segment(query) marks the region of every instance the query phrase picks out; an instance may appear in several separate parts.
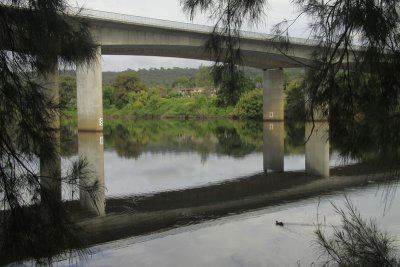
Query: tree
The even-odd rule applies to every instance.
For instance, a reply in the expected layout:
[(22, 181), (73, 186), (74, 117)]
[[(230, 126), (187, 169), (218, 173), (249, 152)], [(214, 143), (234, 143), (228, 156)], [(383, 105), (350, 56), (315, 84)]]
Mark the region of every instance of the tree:
[(76, 103), (76, 93), (77, 95), (76, 86), (76, 80), (74, 77), (66, 75), (60, 75), (58, 79), (59, 92), (60, 96), (60, 105), (64, 107), (77, 104)]
[(220, 89), (220, 105), (234, 105), (241, 94), (237, 92), (242, 89), (242, 77), (244, 77), (244, 72), (242, 66), (242, 60), (240, 46), (240, 29), (244, 22), (255, 26), (259, 21), (264, 11), (265, 0), (181, 0), (184, 10), (189, 13), (192, 20), (198, 11), (209, 14), (216, 23), (204, 47), (206, 51), (210, 53), (215, 60), (215, 62), (211, 70), (215, 84), (219, 85)]
[(138, 92), (145, 91), (146, 87), (141, 83), (139, 78), (136, 73), (132, 72), (125, 72), (116, 76), (113, 82), (113, 85), (115, 89), (115, 94), (116, 98), (115, 103), (118, 108), (122, 108), (124, 106), (128, 103), (128, 94), (131, 92)]
[(213, 81), (210, 75), (209, 69), (206, 67), (202, 65), (199, 68), (199, 69), (194, 78), (195, 79), (195, 83), (197, 87), (205, 87), (209, 88), (213, 86)]
[(124, 72), (115, 77), (114, 81), (113, 82), (113, 86), (119, 91), (132, 92), (136, 92), (145, 91), (146, 87), (142, 84), (139, 78), (136, 73), (132, 72)]
[[(313, 55), (313, 62), (308, 66), (304, 91), (307, 101), (307, 117), (313, 121), (316, 113), (326, 116), (330, 122), (330, 135), (332, 139), (343, 140), (341, 145), (347, 155), (359, 156), (362, 145), (374, 143), (382, 155), (389, 155), (398, 158), (400, 139), (398, 132), (400, 128), (400, 76), (397, 75), (400, 62), (399, 32), (400, 18), (398, 11), (398, 0), (373, 0), (361, 1), (339, 0), (297, 0), (292, 2), (300, 11), (299, 16), (304, 15), (310, 18), (310, 34), (318, 43)], [(233, 96), (238, 89), (238, 66), (241, 62), (239, 31), (244, 22), (249, 22), (255, 24), (264, 17), (263, 10), (267, 0), (181, 0), (184, 7), (192, 17), (199, 11), (209, 13), (217, 22), (205, 48), (211, 51), (217, 59), (213, 68), (219, 74), (215, 78), (226, 77), (229, 81), (228, 89)], [(289, 30), (294, 21), (285, 21), (274, 28), (275, 38), (280, 41), (279, 50), (291, 57)]]
[(254, 90), (243, 93), (236, 105), (236, 108), (238, 116), (243, 118), (258, 119), (262, 119), (263, 113), (263, 93), (261, 89), (258, 89)]
[[(60, 211), (61, 198), (55, 197), (52, 192), (40, 186), (44, 180), (55, 180), (77, 186), (77, 175), (84, 179), (80, 163), (71, 170), (68, 175), (61, 177), (57, 175), (45, 177), (39, 175), (36, 170), (39, 164), (39, 159), (50, 161), (57, 156), (59, 149), (58, 130), (54, 123), (61, 111), (56, 98), (50, 98), (51, 93), (42, 82), (44, 77), (50, 77), (57, 69), (57, 61), (66, 66), (90, 61), (95, 57), (96, 46), (85, 23), (67, 13), (67, 6), (64, 0), (41, 0), (23, 1), (12, 0), (1, 2), (0, 9), (0, 158), (0, 201), (5, 210), (1, 210), (0, 221), (0, 265), (17, 256), (32, 256), (38, 259), (49, 257), (61, 249), (67, 253), (70, 248), (79, 243), (79, 238), (66, 212)], [(30, 205), (28, 209), (23, 207)]]
[(254, 90), (256, 87), (255, 81), (247, 77), (241, 72), (234, 77), (227, 76), (220, 81), (220, 85), (217, 94), (217, 104), (220, 106), (232, 106), (236, 105), (240, 98), (242, 94), (248, 91)]

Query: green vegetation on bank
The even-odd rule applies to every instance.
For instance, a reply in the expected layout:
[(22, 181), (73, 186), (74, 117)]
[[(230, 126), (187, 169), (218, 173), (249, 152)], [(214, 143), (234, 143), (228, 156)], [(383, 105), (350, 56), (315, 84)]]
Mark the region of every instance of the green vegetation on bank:
[[(103, 101), (105, 117), (122, 118), (183, 118), (205, 118), (222, 117), (231, 118), (262, 119), (262, 108), (263, 104), (262, 95), (262, 77), (250, 72), (251, 76), (240, 76), (242, 88), (237, 96), (232, 98), (226, 94), (226, 90), (219, 88), (214, 84), (208, 68), (202, 66), (194, 73), (185, 69), (158, 69), (133, 71), (129, 70), (113, 75), (113, 79), (103, 84)], [(67, 107), (66, 112), (67, 119), (76, 114), (76, 84), (75, 77), (69, 73), (59, 77), (59, 84), (62, 104)], [(293, 80), (289, 83), (291, 77), (291, 73), (285, 73), (286, 89), (285, 89), (290, 108), (297, 108), (302, 105), (296, 101), (302, 92), (299, 88), (300, 82)], [(140, 75), (144, 71), (147, 75), (173, 72), (187, 74), (187, 76), (181, 76), (168, 83), (161, 82), (166, 79), (160, 78), (160, 83), (154, 81), (150, 84), (143, 82)], [(291, 113), (296, 116), (301, 113), (295, 111)], [(298, 77), (299, 73), (295, 73), (293, 77)]]

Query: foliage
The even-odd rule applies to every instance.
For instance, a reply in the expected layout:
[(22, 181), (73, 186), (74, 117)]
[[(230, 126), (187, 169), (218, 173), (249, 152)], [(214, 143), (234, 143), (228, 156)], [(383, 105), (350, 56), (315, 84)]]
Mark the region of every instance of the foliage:
[(243, 93), (236, 105), (236, 112), (239, 117), (244, 118), (258, 119), (262, 119), (263, 115), (263, 91), (260, 89), (257, 89)]
[(175, 80), (171, 85), (172, 87), (180, 89), (188, 88), (192, 88), (195, 87), (195, 83), (194, 78), (189, 78), (182, 76)]
[(59, 184), (64, 183), (78, 187), (77, 178), (81, 173), (84, 164), (78, 164), (66, 176), (60, 177), (61, 173), (38, 174), (39, 163), (41, 169), (52, 168), (46, 163), (56, 164), (55, 160), (59, 157), (58, 127), (56, 117), (60, 112), (57, 96), (52, 97), (52, 81), (49, 85), (47, 79), (51, 80), (58, 68), (57, 61), (65, 66), (88, 62), (95, 57), (96, 46), (86, 25), (83, 21), (66, 13), (67, 7), (63, 0), (33, 1), (2, 1), (0, 8), (0, 158), (0, 201), (3, 208), (0, 220), (0, 265), (19, 256), (29, 256), (38, 259), (44, 257), (50, 260), (55, 250), (59, 249), (67, 254), (76, 239), (75, 227), (70, 222), (68, 213), (60, 211), (61, 199), (50, 187), (46, 188), (46, 183)]
[(60, 75), (58, 79), (59, 92), (60, 96), (60, 104), (63, 106), (71, 106), (76, 105), (76, 93), (77, 95), (76, 86), (76, 80), (74, 77), (67, 75)]
[(122, 108), (124, 106), (128, 103), (128, 94), (131, 92), (139, 92), (147, 90), (147, 88), (141, 83), (139, 78), (138, 77), (135, 73), (122, 73), (115, 77), (113, 84), (115, 92), (115, 104), (118, 108)]
[(305, 104), (305, 100), (304, 85), (301, 80), (291, 80), (286, 87), (284, 92), (285, 98), (285, 120), (291, 123), (300, 122), (304, 122), (306, 117)]
[(197, 11), (209, 13), (211, 17), (216, 23), (205, 45), (205, 50), (211, 54), (212, 58), (215, 58), (215, 62), (212, 68), (212, 73), (214, 78), (214, 82), (220, 86), (220, 91), (224, 98), (220, 98), (220, 104), (235, 104), (241, 94), (236, 91), (241, 91), (242, 83), (243, 69), (239, 67), (242, 62), (242, 56), (240, 48), (240, 29), (245, 21), (249, 24), (256, 24), (263, 13), (265, 2), (264, 0), (253, 0), (249, 1), (239, 0), (228, 1), (216, 0), (181, 0), (184, 9), (189, 15), (192, 20)]
[[(151, 117), (161, 117), (165, 118), (172, 117), (200, 117), (227, 116), (231, 116), (233, 112), (233, 107), (216, 107), (216, 97), (211, 97), (199, 96), (188, 98), (161, 98), (160, 95), (155, 92), (142, 92), (140, 93), (131, 93), (129, 96), (129, 103), (122, 109), (117, 112), (122, 116)], [(106, 110), (106, 114), (108, 114)]]
[[(217, 104), (220, 106), (236, 105), (239, 99), (244, 92), (252, 90), (256, 88), (256, 82), (252, 79), (244, 76), (242, 72), (236, 74), (233, 82), (231, 76), (224, 77), (220, 82), (220, 86), (217, 92), (218, 100)], [(238, 86), (238, 88), (232, 90), (232, 86)]]
[(105, 85), (103, 88), (103, 104), (104, 108), (107, 108), (114, 104), (115, 104), (116, 98), (115, 89), (113, 86), (109, 85)]
[[(135, 73), (145, 85), (149, 87), (154, 85), (161, 84), (171, 84), (180, 77), (185, 77), (189, 79), (194, 77), (198, 70), (194, 68), (181, 68), (176, 67), (172, 68), (161, 68), (139, 69), (136, 71), (128, 69), (123, 72), (130, 73)], [(105, 71), (103, 74), (103, 84), (111, 84), (115, 77), (120, 74), (120, 72)]]
[(208, 68), (202, 65), (201, 65), (194, 78), (195, 82), (195, 85), (198, 87), (213, 87), (213, 81)]
[(316, 242), (323, 255), (328, 256), (324, 266), (329, 266), (332, 264), (335, 266), (355, 266), (376, 267), (374, 266), (391, 267), (400, 266), (400, 261), (397, 257), (394, 245), (394, 240), (386, 233), (379, 230), (375, 222), (371, 220), (368, 222), (362, 218), (360, 214), (348, 198), (346, 196), (345, 211), (334, 204), (332, 204), (337, 214), (341, 217), (342, 223), (342, 227), (333, 227), (333, 237), (328, 239), (325, 235), (323, 226), (319, 225), (316, 231), (317, 238)]
[[(354, 1), (336, 0), (333, 5), (324, 4), (305, 1), (296, 1), (308, 15), (314, 18), (313, 34), (319, 42), (319, 46), (314, 55), (315, 62), (307, 74), (306, 95), (309, 100), (308, 116), (312, 118), (315, 110), (329, 116), (332, 139), (343, 140), (341, 146), (348, 155), (361, 156), (363, 147), (372, 145), (385, 156), (399, 157), (399, 147), (400, 141), (398, 133), (400, 125), (400, 78), (397, 74), (400, 65), (400, 51), (398, 30), (400, 25), (400, 20), (398, 12), (398, 1)], [(359, 44), (362, 49), (356, 52)]]
[[(347, 156), (361, 156), (363, 146), (374, 146), (382, 155), (400, 158), (400, 139), (398, 132), (400, 128), (400, 77), (397, 73), (400, 66), (399, 28), (400, 22), (397, 0), (377, 1), (360, 1), (338, 0), (321, 1), (307, 0), (297, 0), (292, 2), (300, 11), (299, 17), (304, 14), (310, 19), (310, 36), (315, 39), (317, 44), (313, 54), (313, 60), (308, 64), (304, 89), (307, 101), (306, 116), (313, 121), (317, 113), (330, 120), (330, 134), (332, 138), (345, 141), (341, 144)], [(216, 58), (214, 70), (218, 78), (228, 79), (227, 86), (223, 86), (227, 92), (239, 90), (238, 82), (240, 58), (239, 30), (244, 22), (256, 23), (265, 16), (262, 11), (266, 0), (249, 1), (235, 0), (231, 1), (219, 0), (181, 0), (182, 4), (192, 17), (198, 11), (209, 14), (216, 22), (213, 34), (205, 46)], [(276, 48), (289, 58), (293, 56), (289, 36), (289, 28), (296, 21), (285, 21), (275, 26), (276, 39), (280, 41)], [(235, 92), (231, 92), (230, 96), (235, 96)]]

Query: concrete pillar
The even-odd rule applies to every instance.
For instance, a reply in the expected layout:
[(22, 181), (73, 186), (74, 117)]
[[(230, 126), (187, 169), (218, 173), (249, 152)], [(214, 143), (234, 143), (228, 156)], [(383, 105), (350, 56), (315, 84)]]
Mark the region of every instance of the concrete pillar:
[(87, 165), (84, 176), (80, 178), (79, 182), (80, 188), (80, 204), (83, 209), (91, 214), (98, 215), (100, 216), (105, 214), (105, 196), (104, 173), (104, 159), (103, 138), (103, 134), (100, 132), (78, 132), (78, 147), (80, 159), (86, 161)]
[(284, 121), (264, 121), (263, 126), (263, 154), (264, 172), (272, 171), (279, 172), (284, 172)]
[[(50, 154), (45, 151), (41, 151), (40, 158), (40, 177), (41, 175), (40, 183), (42, 191), (46, 190), (46, 191), (59, 200), (61, 200), (61, 167), (60, 144), (60, 119), (58, 111), (54, 111), (51, 115), (52, 117), (52, 121), (50, 126), (53, 128), (52, 137), (55, 147), (54, 153)], [(41, 77), (41, 85), (44, 92), (45, 97), (50, 100), (55, 104), (59, 103), (58, 73), (58, 63), (59, 62), (55, 61), (52, 68), (53, 68), (52, 72), (49, 72), (45, 77)]]
[(102, 92), (102, 81), (101, 48), (97, 48), (96, 58), (89, 64), (79, 64), (76, 69), (77, 89), (77, 101), (78, 123), (78, 131), (103, 131), (103, 115)]
[(305, 136), (306, 140), (305, 151), (305, 155), (306, 173), (325, 177), (329, 177), (329, 142), (328, 137), (329, 125), (327, 121), (315, 121), (313, 130), (313, 122), (306, 122), (305, 129)]
[(263, 97), (263, 119), (270, 121), (284, 121), (284, 105), (283, 86), (284, 88), (283, 69), (269, 69), (264, 71), (263, 80), (263, 90), (264, 88)]

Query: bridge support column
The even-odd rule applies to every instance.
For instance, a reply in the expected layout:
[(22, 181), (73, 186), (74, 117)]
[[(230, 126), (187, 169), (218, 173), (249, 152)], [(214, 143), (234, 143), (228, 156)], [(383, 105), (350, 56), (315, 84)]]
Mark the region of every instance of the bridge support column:
[(76, 71), (77, 87), (77, 102), (78, 124), (78, 131), (103, 131), (103, 115), (102, 92), (102, 81), (101, 48), (97, 48), (96, 58), (90, 63), (77, 65)]
[(105, 196), (104, 173), (104, 159), (103, 138), (103, 134), (100, 132), (78, 132), (78, 149), (81, 160), (85, 160), (87, 164), (86, 176), (80, 178), (79, 182), (80, 190), (80, 206), (86, 211), (94, 215), (105, 215)]
[(269, 69), (264, 71), (263, 78), (263, 118), (264, 122), (263, 127), (263, 162), (264, 172), (270, 171), (283, 172), (284, 170), (284, 107), (283, 88), (284, 84), (283, 77), (283, 69)]
[(272, 171), (279, 172), (284, 172), (284, 122), (282, 121), (277, 122), (269, 121), (263, 121), (263, 162), (264, 172)]
[[(60, 118), (58, 112), (53, 112), (51, 126), (53, 130), (52, 137), (55, 147), (54, 153), (50, 153), (47, 151), (41, 151), (40, 158), (40, 177), (41, 175), (40, 183), (43, 197), (44, 190), (48, 193), (48, 195), (61, 201), (61, 167), (60, 144)], [(59, 103), (58, 71), (58, 62), (56, 61), (52, 65), (53, 70), (44, 77), (43, 76), (41, 85), (44, 91), (44, 96), (55, 104)], [(46, 199), (46, 201), (53, 201), (50, 199)]]
[(327, 121), (315, 121), (313, 130), (313, 122), (306, 122), (305, 129), (305, 136), (306, 140), (305, 151), (305, 155), (306, 173), (325, 177), (329, 177), (329, 144), (328, 137), (329, 125)]
[(264, 70), (263, 81), (263, 119), (269, 121), (284, 121), (284, 107), (283, 86), (284, 88), (283, 70), (281, 69), (267, 69), (269, 70)]

